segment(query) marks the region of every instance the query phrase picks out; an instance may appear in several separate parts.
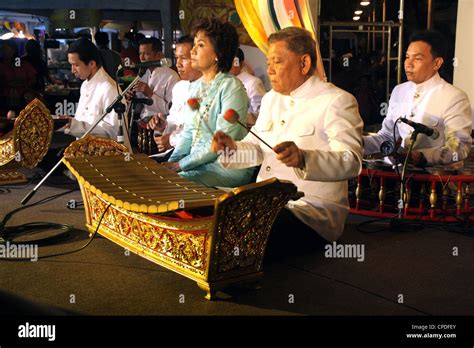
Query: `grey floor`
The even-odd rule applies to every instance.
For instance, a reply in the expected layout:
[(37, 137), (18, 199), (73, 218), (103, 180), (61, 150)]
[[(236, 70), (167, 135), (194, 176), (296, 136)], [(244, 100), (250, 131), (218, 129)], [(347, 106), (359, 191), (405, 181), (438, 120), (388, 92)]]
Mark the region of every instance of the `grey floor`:
[[(439, 227), (397, 232), (387, 230), (375, 233), (360, 233), (356, 227), (363, 220), (352, 215), (347, 222), (341, 243), (364, 244), (366, 260), (326, 258), (322, 249), (308, 254), (287, 257), (266, 265), (260, 290), (232, 289), (219, 293), (219, 300), (210, 302), (204, 299), (204, 292), (191, 281), (135, 255), (126, 255), (125, 250), (104, 238), (98, 236), (86, 249), (73, 254), (32, 262), (12, 262), (0, 260), (0, 293), (45, 308), (56, 309), (59, 313), (68, 312), (91, 315), (237, 315), (277, 316), (284, 315), (470, 315), (474, 314), (474, 238)], [(69, 199), (82, 200), (80, 193), (76, 191), (50, 202), (21, 211), (12, 217), (7, 226), (36, 221), (65, 223), (75, 226), (71, 237), (54, 245), (40, 248), (40, 255), (77, 249), (87, 241), (89, 235), (85, 230), (84, 209), (70, 210), (65, 207)], [(0, 218), (10, 211), (20, 206), (20, 200), (33, 187), (21, 188), (15, 187), (0, 194)], [(38, 192), (32, 202), (63, 192), (63, 188), (44, 186)], [(459, 256), (453, 256), (453, 247), (458, 247)]]

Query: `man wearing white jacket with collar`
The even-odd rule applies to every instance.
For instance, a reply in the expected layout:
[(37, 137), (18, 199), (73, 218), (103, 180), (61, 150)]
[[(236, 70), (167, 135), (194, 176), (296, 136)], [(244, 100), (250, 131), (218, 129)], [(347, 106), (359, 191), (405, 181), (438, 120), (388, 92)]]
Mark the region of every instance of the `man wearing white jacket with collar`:
[[(269, 36), (268, 73), (273, 89), (263, 97), (259, 116), (252, 130), (274, 149), (269, 148), (250, 133), (241, 142), (235, 142), (228, 136), (221, 132), (216, 133), (213, 143), (213, 151), (236, 150), (236, 158), (244, 158), (249, 156), (239, 156), (239, 151), (256, 151), (257, 163), (262, 165), (256, 181), (260, 181), (274, 177), (293, 182), (304, 195), (301, 199), (290, 203), (281, 212), (274, 224), (271, 236), (280, 235), (289, 242), (300, 232), (317, 236), (316, 232), (326, 240), (335, 241), (341, 236), (349, 209), (347, 180), (358, 175), (361, 169), (362, 157), (362, 133), (363, 123), (360, 117), (356, 100), (353, 96), (329, 83), (322, 81), (314, 74), (316, 67), (315, 42), (309, 32), (301, 28), (289, 27)], [(230, 157), (221, 156), (220, 161), (223, 166), (230, 168), (248, 167), (248, 163), (239, 163)]]
[[(71, 65), (71, 69), (74, 74), (83, 81), (80, 91), (80, 97), (77, 109), (74, 118), (69, 118), (69, 122), (65, 129), (65, 133), (69, 134), (76, 137), (81, 137), (99, 118), (104, 113), (106, 108), (115, 100), (118, 94), (118, 89), (116, 83), (106, 72), (102, 66), (99, 52), (96, 46), (88, 39), (82, 38), (72, 43), (68, 51), (68, 60)], [(117, 140), (118, 130), (118, 117), (115, 111), (111, 110), (97, 126), (92, 132), (92, 134)]]
[[(472, 128), (471, 107), (466, 93), (450, 84), (440, 77), (438, 72), (443, 64), (446, 53), (445, 43), (441, 34), (433, 31), (424, 31), (413, 35), (406, 53), (405, 64), (405, 70), (408, 81), (395, 87), (392, 93), (387, 114), (381, 129), (375, 136), (364, 136), (364, 144), (365, 154), (371, 154), (380, 152), (380, 145), (387, 140), (393, 141), (393, 134), (396, 120), (401, 117), (427, 126), (436, 130), (436, 136), (429, 137), (423, 134), (418, 135), (414, 148), (409, 160), (413, 165), (450, 165), (455, 168), (462, 167), (463, 161), (468, 155), (472, 145), (471, 132)], [(413, 128), (406, 123), (398, 123), (396, 128), (396, 141), (401, 143), (403, 149), (408, 149)]]

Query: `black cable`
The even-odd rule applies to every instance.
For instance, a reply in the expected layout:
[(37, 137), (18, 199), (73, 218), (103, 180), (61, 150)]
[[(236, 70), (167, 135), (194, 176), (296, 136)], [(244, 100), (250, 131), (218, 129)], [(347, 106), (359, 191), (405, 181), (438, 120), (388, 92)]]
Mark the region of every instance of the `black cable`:
[[(3, 241), (7, 242), (10, 244), (34, 244), (39, 246), (43, 245), (47, 245), (69, 236), (69, 232), (74, 228), (71, 226), (66, 224), (43, 222), (33, 222), (17, 226), (13, 226), (5, 228), (3, 234)], [(26, 235), (30, 235), (39, 232), (52, 229), (63, 229), (63, 232), (58, 235), (51, 236), (43, 238), (33, 240), (29, 240), (26, 242), (16, 242), (14, 239)]]
[[(106, 208), (102, 214), (100, 219), (94, 232), (87, 242), (84, 245), (77, 249), (60, 253), (53, 254), (41, 256), (38, 256), (37, 259), (44, 259), (71, 254), (78, 252), (84, 249), (91, 244), (91, 243), (97, 234), (102, 221), (106, 213), (112, 204), (109, 204)], [(16, 259), (8, 258), (5, 258), (0, 260), (9, 261), (31, 261), (31, 258), (14, 258)], [(61, 225), (63, 224), (59, 224), (57, 225)], [(65, 225), (63, 226), (67, 226), (69, 225)]]
[(29, 205), (22, 206), (6, 214), (2, 221), (0, 223), (0, 237), (2, 237), (2, 234), (6, 224), (11, 217), (17, 213), (25, 209), (42, 204), (49, 202), (60, 197), (68, 194), (78, 190), (75, 188), (49, 197), (47, 197), (35, 203), (27, 204)]
[(393, 132), (394, 149), (395, 169), (400, 181), (401, 181), (401, 175), (398, 168), (399, 165), (397, 155), (398, 150), (397, 145), (396, 131), (398, 128), (398, 124), (400, 120), (403, 117), (399, 117), (394, 123)]

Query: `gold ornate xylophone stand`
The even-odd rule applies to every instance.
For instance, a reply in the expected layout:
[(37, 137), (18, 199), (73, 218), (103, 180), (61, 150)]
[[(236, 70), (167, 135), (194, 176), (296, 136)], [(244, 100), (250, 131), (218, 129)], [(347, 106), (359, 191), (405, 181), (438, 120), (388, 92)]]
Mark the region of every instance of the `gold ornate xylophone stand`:
[(26, 176), (18, 171), (21, 167), (30, 169), (34, 168), (43, 158), (47, 152), (51, 141), (53, 129), (53, 120), (47, 107), (38, 99), (33, 99), (20, 113), (14, 123), (13, 130), (0, 138), (0, 185), (22, 183), (27, 181)]
[[(88, 136), (71, 144), (65, 153), (64, 162), (77, 178), (82, 192), (86, 214), (86, 227), (92, 232), (98, 228), (99, 233), (119, 245), (147, 259), (195, 281), (205, 292), (208, 300), (215, 298), (216, 291), (232, 285), (243, 283), (254, 283), (263, 276), (262, 266), (267, 242), (272, 225), (277, 215), (289, 200), (302, 197), (294, 184), (273, 179), (240, 187), (228, 192), (205, 187), (189, 181), (170, 171), (142, 154), (132, 155), (126, 153), (127, 149), (113, 141)], [(103, 214), (102, 224), (98, 224)]]

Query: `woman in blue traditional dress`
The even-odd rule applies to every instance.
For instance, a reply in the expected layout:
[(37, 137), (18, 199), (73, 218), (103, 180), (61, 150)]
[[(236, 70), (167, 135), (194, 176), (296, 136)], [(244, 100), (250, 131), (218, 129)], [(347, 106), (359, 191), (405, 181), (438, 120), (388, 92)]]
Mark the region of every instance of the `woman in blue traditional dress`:
[(243, 124), (245, 124), (248, 106), (248, 98), (243, 85), (239, 79), (228, 73), (231, 68), (239, 45), (238, 34), (232, 25), (213, 18), (205, 18), (194, 27), (194, 46), (191, 52), (191, 62), (192, 68), (201, 71), (203, 76), (199, 79), (190, 84), (188, 96), (195, 98), (200, 102), (197, 109), (186, 108), (185, 124), (182, 136), (166, 166), (188, 179), (207, 186), (234, 187), (249, 183), (255, 168), (241, 169), (224, 169), (217, 160), (219, 156), (210, 150), (214, 132), (221, 130), (236, 140), (241, 140), (248, 132), (237, 123), (231, 124), (224, 119), (224, 113), (231, 108), (237, 111)]

